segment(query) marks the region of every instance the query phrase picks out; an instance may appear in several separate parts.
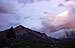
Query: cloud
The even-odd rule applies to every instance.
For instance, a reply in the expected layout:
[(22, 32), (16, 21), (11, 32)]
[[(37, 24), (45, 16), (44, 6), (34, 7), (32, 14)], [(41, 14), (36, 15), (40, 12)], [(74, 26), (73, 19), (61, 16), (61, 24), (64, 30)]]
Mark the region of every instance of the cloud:
[[(3, 30), (10, 27), (11, 26), (15, 26), (19, 24), (20, 24), (20, 20), (19, 22), (20, 16), (18, 16), (18, 13), (21, 8), (23, 5), (18, 3), (17, 0), (6, 0), (8, 1), (4, 0), (0, 0), (0, 30)], [(9, 2), (9, 3), (8, 4), (8, 2)]]
[[(34, 24), (34, 27), (36, 27), (36, 26), (44, 26), (42, 28), (47, 29), (54, 26), (53, 24), (58, 24), (59, 25), (63, 24), (61, 23), (61, 20), (59, 19), (59, 17), (52, 17), (56, 13), (57, 14), (57, 11), (58, 13), (61, 12), (60, 14), (62, 14), (63, 12), (60, 11), (61, 9), (58, 8), (57, 6), (59, 3), (58, 3), (58, 0), (57, 1), (53, 1), (53, 0), (8, 0), (6, 1), (6, 0), (0, 0), (0, 25), (2, 29), (4, 27), (4, 28), (8, 28), (9, 26), (15, 26), (19, 24), (22, 24), (28, 27), (33, 27), (32, 25)], [(63, 4), (65, 6), (66, 9), (64, 10), (67, 11), (68, 10), (69, 12), (72, 12), (69, 15), (73, 14), (73, 12), (75, 12), (74, 10), (74, 7), (72, 8), (68, 6), (75, 6), (70, 4), (70, 5), (68, 5), (69, 3), (68, 3), (69, 1), (65, 4), (65, 3)], [(52, 12), (53, 15), (48, 15), (48, 16), (42, 16), (38, 14), (42, 14), (44, 12), (44, 14), (48, 14), (48, 12)], [(49, 2), (49, 1), (52, 1), (52, 2)], [(60, 18), (62, 18), (61, 16)], [(70, 18), (69, 16), (68, 18)], [(57, 23), (56, 21), (58, 21)], [(62, 6), (62, 5), (59, 5)], [(59, 14), (57, 15), (58, 16)], [(48, 1), (46, 2), (46, 1)], [(53, 4), (55, 4), (53, 5)], [(59, 10), (59, 12), (58, 11)], [(32, 20), (31, 19), (32, 18)], [(55, 20), (57, 20), (55, 21)], [(41, 22), (42, 21), (42, 23)], [(41, 2), (40, 2), (41, 1)], [(43, 2), (42, 2), (43, 1)], [(8, 3), (9, 2), (9, 3)], [(39, 2), (39, 3), (38, 2)], [(48, 2), (48, 3), (47, 2)], [(62, 3), (61, 3), (62, 4)], [(73, 4), (73, 3), (72, 3)], [(63, 10), (63, 9), (62, 9)], [(37, 16), (37, 17), (36, 17)], [(74, 17), (73, 17), (74, 18)], [(63, 22), (64, 22), (64, 21)], [(32, 24), (31, 23), (32, 23)], [(2, 27), (3, 26), (3, 27)], [(45, 27), (46, 26), (46, 27)], [(39, 27), (38, 28), (39, 28)], [(41, 27), (40, 27), (41, 28)], [(44, 27), (45, 27), (45, 28)], [(43, 29), (42, 30), (43, 30)]]
[[(42, 25), (44, 25), (43, 30), (42, 28), (43, 32), (46, 32), (47, 35), (51, 33), (52, 32), (58, 31), (55, 29), (59, 28), (63, 27), (62, 26), (67, 29), (68, 25), (67, 27), (64, 27), (66, 23), (67, 24), (71, 22), (75, 22), (75, 1), (69, 1), (63, 4), (64, 6), (64, 11), (62, 12), (57, 15), (55, 15), (57, 16), (52, 18), (51, 15), (47, 15), (50, 16), (46, 19), (47, 20), (43, 22)], [(56, 33), (59, 34), (61, 33)], [(50, 18), (50, 19), (49, 20), (49, 18)], [(72, 25), (72, 24), (71, 23), (71, 25)], [(75, 25), (74, 24), (74, 26), (75, 26)]]
[(34, 0), (18, 0), (19, 3), (30, 4), (30, 3), (34, 3)]
[[(14, 13), (19, 10), (20, 7), (18, 7), (19, 5), (17, 1), (15, 0), (16, 1), (10, 0), (5, 1), (7, 0), (0, 0), (0, 12), (3, 13), (13, 13), (14, 11)], [(8, 2), (9, 2), (9, 3), (8, 4)], [(15, 4), (16, 4), (16, 5), (15, 6)]]
[(15, 19), (15, 16), (11, 14), (12, 15), (8, 14), (1, 14), (0, 17), (0, 30), (3, 30), (10, 27), (11, 26), (15, 26), (19, 24), (20, 23), (18, 19), (17, 21), (17, 16)]
[(19, 3), (29, 4), (37, 2), (46, 1), (52, 1), (50, 0), (18, 0)]
[(27, 19), (31, 17), (32, 16), (26, 16), (28, 17), (24, 17), (24, 19)]
[[(28, 24), (31, 27), (31, 25), (30, 22), (33, 22), (33, 25), (36, 22), (40, 20), (35, 20), (35, 21), (34, 20), (32, 21), (31, 18), (35, 18), (34, 16), (37, 16), (35, 15), (35, 12), (36, 12), (36, 14), (37, 14), (37, 9), (36, 10), (35, 9), (37, 7), (33, 8), (35, 6), (37, 5), (34, 2), (39, 2), (39, 0), (0, 0), (0, 30), (3, 30), (9, 28), (10, 26), (16, 26), (20, 24), (22, 24), (28, 27)], [(41, 0), (41, 1), (45, 1), (45, 0)], [(37, 23), (35, 24), (35, 27)], [(39, 16), (38, 19), (40, 18)], [(34, 15), (33, 12), (34, 12)], [(32, 4), (30, 5), (30, 4)], [(35, 12), (34, 11), (35, 10)], [(47, 1), (47, 0), (46, 0)], [(34, 3), (34, 4), (33, 4)], [(33, 9), (33, 10), (32, 9)], [(37, 15), (38, 16), (38, 15)], [(36, 19), (37, 19), (37, 18)], [(33, 21), (34, 21), (34, 22)], [(29, 22), (29, 23), (28, 23)]]
[(69, 0), (64, 0), (67, 1), (71, 1)]
[(61, 25), (65, 24), (71, 21), (74, 21), (75, 19), (75, 13), (74, 15), (75, 11), (75, 4), (74, 6), (75, 2), (75, 1), (68, 1), (65, 5), (65, 10), (61, 13), (58, 14), (54, 19), (54, 20), (56, 23), (54, 24)]
[(61, 7), (62, 5), (64, 8), (64, 5), (62, 4), (57, 5)]

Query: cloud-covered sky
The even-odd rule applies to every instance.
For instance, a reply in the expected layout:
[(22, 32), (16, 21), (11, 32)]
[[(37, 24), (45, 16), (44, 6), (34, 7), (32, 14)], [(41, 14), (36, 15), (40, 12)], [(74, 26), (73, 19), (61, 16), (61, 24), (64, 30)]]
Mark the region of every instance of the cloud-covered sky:
[[(55, 11), (52, 11), (52, 10), (54, 10), (53, 8), (56, 8), (54, 6), (52, 6), (52, 4), (50, 4), (51, 2), (50, 0), (0, 0), (0, 30), (3, 30), (9, 28), (10, 26), (15, 26), (21, 24), (27, 27), (29, 27), (29, 28), (37, 28), (37, 27), (41, 27), (42, 25), (41, 24), (42, 19), (44, 19), (44, 17), (42, 16), (43, 12), (51, 12), (51, 13), (54, 13)], [(57, 9), (54, 9), (57, 10)], [(51, 6), (52, 6), (52, 7)], [(50, 10), (51, 10), (51, 11)], [(52, 12), (51, 11), (52, 11)]]
[[(65, 0), (64, 2), (64, 0), (57, 6), (62, 7), (63, 7), (64, 10), (63, 11), (59, 13), (54, 17), (48, 16), (50, 17), (43, 22), (47, 23), (43, 25), (45, 26), (43, 27), (45, 32), (47, 32), (45, 33), (51, 35), (51, 32), (50, 34), (51, 30), (49, 29), (52, 29), (61, 28), (63, 24), (63, 26), (64, 26), (69, 23), (72, 22), (70, 23), (75, 23), (75, 13), (74, 15), (75, 11), (75, 1), (73, 0)], [(73, 30), (75, 27), (75, 25), (71, 24), (72, 25), (68, 24), (71, 26), (74, 26)], [(56, 34), (60, 34), (61, 33), (62, 34), (64, 33), (60, 31), (60, 33), (55, 33)], [(65, 27), (67, 30), (68, 25), (67, 27)], [(54, 36), (54, 33), (53, 34), (52, 36)], [(62, 4), (62, 2), (63, 2), (63, 3)], [(61, 10), (62, 10), (62, 9), (61, 8)], [(47, 20), (47, 21), (46, 22), (46, 20)], [(55, 34), (55, 36), (56, 36), (56, 35)]]
[(14, 27), (18, 25), (22, 25), (29, 28), (40, 31), (43, 31), (53, 26), (56, 26), (61, 25), (66, 23), (68, 23), (63, 21), (68, 21), (68, 22), (74, 19), (75, 19), (75, 13), (74, 15), (75, 11), (75, 4), (74, 6), (75, 2), (74, 0), (0, 0), (0, 30), (4, 30), (10, 28), (11, 26), (15, 26)]

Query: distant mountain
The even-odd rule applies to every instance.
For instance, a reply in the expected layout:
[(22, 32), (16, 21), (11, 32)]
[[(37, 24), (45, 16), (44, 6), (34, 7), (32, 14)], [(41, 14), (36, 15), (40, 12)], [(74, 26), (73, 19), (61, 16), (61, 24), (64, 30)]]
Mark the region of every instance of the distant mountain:
[(10, 39), (8, 38), (7, 40), (6, 35), (8, 31), (9, 33), (11, 28), (0, 32), (0, 48), (7, 48), (5, 47), (11, 48), (9, 47), (15, 48), (13, 47), (20, 48), (27, 48), (31, 47), (34, 48), (39, 47), (37, 48), (42, 48), (43, 45), (43, 48), (54, 47), (58, 47), (60, 45), (61, 46), (62, 44), (62, 48), (64, 43), (69, 43), (71, 40), (73, 44), (75, 44), (74, 40), (75, 42), (75, 39), (68, 40), (67, 38), (60, 39), (56, 39), (51, 37), (49, 37), (44, 33), (42, 33), (32, 30), (21, 25), (18, 26), (13, 29), (15, 31), (16, 35), (16, 39), (12, 38), (14, 39)]
[[(61, 42), (60, 41), (54, 38), (49, 37), (44, 33), (38, 32), (25, 27), (21, 25), (20, 25), (16, 27), (15, 26), (14, 30), (16, 33), (16, 39), (21, 40), (38, 40), (48, 42), (55, 42), (53, 43), (57, 42)], [(0, 32), (0, 37), (6, 38), (6, 35), (9, 30), (10, 29), (5, 30)]]
[(16, 33), (17, 37), (18, 38), (22, 37), (21, 38), (23, 37), (23, 39), (31, 39), (29, 40), (34, 39), (36, 39), (34, 38), (39, 39), (47, 39), (48, 38), (46, 34), (45, 33), (41, 33), (36, 31), (34, 31), (21, 25), (20, 25), (15, 28), (14, 29)]
[[(70, 21), (72, 22), (66, 23), (66, 24), (55, 27), (53, 27), (49, 28), (49, 29), (51, 33), (48, 33), (48, 35), (53, 37), (56, 38), (65, 38), (66, 36), (65, 31), (67, 31), (69, 33), (73, 31), (75, 32), (75, 21)], [(52, 31), (54, 32), (51, 32)]]
[[(31, 39), (29, 38), (33, 39), (35, 38), (42, 39), (47, 39), (48, 38), (46, 34), (45, 33), (41, 33), (36, 31), (34, 31), (21, 25), (17, 26), (16, 28), (14, 28), (15, 33), (16, 32), (17, 39), (21, 39), (25, 38), (23, 39), (29, 39), (27, 38)], [(2, 31), (0, 32), (0, 36), (1, 36), (5, 37), (6, 33), (10, 30), (8, 29), (4, 31)], [(21, 37), (22, 38), (20, 38), (20, 37)]]
[[(73, 38), (73, 35), (75, 39), (75, 29), (62, 29), (58, 31), (56, 31), (54, 32), (49, 34), (49, 36), (53, 37), (54, 38), (60, 39), (61, 38), (67, 38), (67, 36), (66, 31), (68, 33), (69, 37), (69, 38)], [(73, 34), (72, 35), (72, 33), (73, 33)]]

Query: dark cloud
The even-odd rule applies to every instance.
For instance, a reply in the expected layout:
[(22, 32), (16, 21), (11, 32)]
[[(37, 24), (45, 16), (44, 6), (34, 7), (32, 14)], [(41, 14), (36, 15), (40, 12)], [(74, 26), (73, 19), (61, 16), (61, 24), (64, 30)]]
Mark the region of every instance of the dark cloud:
[[(17, 11), (21, 8), (17, 6), (19, 6), (17, 1), (15, 0), (16, 1), (12, 0), (6, 0), (8, 1), (4, 0), (0, 0), (0, 13), (16, 13), (16, 11)], [(9, 2), (9, 3), (8, 4), (8, 2)]]
[(71, 1), (69, 0), (64, 0), (67, 1)]
[(62, 4), (57, 5), (59, 6), (62, 7), (60, 6), (64, 7), (64, 5)]
[(24, 17), (24, 19), (27, 19), (31, 17), (32, 16), (26, 16), (28, 17)]
[(29, 4), (32, 3), (39, 1), (39, 2), (42, 1), (52, 1), (50, 0), (18, 0), (19, 3)]
[(43, 12), (43, 14), (48, 14), (48, 12)]
[(26, 4), (30, 3), (34, 3), (34, 0), (18, 0), (19, 3), (23, 3)]
[(40, 19), (38, 20), (45, 19), (41, 17), (42, 18), (38, 18)]
[(52, 1), (50, 0), (37, 0), (40, 1)]
[(75, 1), (75, 0), (72, 0), (74, 1)]

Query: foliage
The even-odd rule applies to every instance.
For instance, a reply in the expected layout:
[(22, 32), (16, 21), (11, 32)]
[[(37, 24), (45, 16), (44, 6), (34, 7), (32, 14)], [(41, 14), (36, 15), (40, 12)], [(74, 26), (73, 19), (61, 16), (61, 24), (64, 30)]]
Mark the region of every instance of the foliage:
[(12, 26), (7, 33), (6, 36), (6, 38), (14, 38), (15, 39), (16, 38), (16, 34)]
[[(58, 43), (52, 44), (45, 42), (44, 42), (37, 40), (37, 42), (33, 40), (22, 40), (10, 39), (6, 39), (7, 41), (6, 40), (7, 44), (9, 44), (10, 41), (10, 45), (7, 46), (7, 45), (5, 46), (1, 46), (3, 47), (12, 48), (69, 48), (69, 44), (67, 43), (60, 43), (56, 44)], [(1, 47), (0, 47), (0, 48), (1, 48)]]

